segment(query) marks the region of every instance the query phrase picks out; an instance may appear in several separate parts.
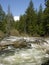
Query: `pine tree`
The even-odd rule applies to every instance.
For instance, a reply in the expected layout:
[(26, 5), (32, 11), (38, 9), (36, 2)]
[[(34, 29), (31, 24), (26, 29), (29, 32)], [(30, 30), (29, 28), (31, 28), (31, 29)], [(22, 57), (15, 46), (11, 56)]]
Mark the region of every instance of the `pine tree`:
[(4, 33), (5, 29), (5, 26), (4, 23), (5, 25), (4, 21), (5, 17), (5, 13), (2, 8), (1, 3), (0, 6), (0, 31), (1, 29)]
[(20, 31), (18, 32), (26, 32), (25, 29), (26, 31), (25, 24), (25, 15), (21, 15), (20, 18), (19, 22), (15, 22), (19, 25), (16, 26), (19, 28), (16, 28)]
[(42, 5), (40, 3), (39, 12), (38, 10), (37, 20), (38, 30), (37, 31), (39, 35), (43, 36), (45, 34), (44, 30), (43, 21), (43, 14)]
[(10, 6), (8, 6), (8, 12), (6, 16), (7, 25), (6, 26), (6, 31), (7, 35), (10, 35), (10, 31), (13, 27), (14, 25), (14, 21), (13, 16), (10, 11)]
[(25, 15), (26, 13), (26, 31), (28, 34), (32, 34), (32, 36), (35, 31), (35, 28), (36, 24), (35, 26), (36, 22), (35, 18), (36, 20), (35, 16), (36, 18), (36, 13), (35, 13), (32, 0), (31, 0), (27, 9)]
[(49, 0), (45, 0), (45, 5), (46, 7), (44, 11), (44, 22), (45, 30), (45, 34), (49, 35)]

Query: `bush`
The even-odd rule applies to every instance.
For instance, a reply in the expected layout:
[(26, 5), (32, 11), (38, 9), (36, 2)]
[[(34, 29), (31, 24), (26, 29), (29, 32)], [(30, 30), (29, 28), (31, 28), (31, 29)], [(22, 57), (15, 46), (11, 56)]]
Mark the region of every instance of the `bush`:
[(4, 33), (0, 30), (0, 38), (1, 40), (4, 36)]
[(11, 30), (10, 31), (10, 35), (13, 36), (19, 36), (19, 32), (15, 29)]
[(25, 33), (20, 33), (21, 37), (22, 36), (28, 37), (29, 35)]

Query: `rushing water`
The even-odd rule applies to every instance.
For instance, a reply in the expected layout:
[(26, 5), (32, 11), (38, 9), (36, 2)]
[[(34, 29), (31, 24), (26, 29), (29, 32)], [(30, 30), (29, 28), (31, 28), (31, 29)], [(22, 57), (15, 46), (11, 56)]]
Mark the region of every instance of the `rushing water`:
[(32, 46), (32, 48), (27, 49), (29, 48), (24, 49), (23, 47), (22, 49), (16, 48), (18, 49), (13, 48), (9, 49), (11, 48), (7, 49), (6, 49), (2, 51), (0, 51), (0, 65), (40, 65), (44, 62), (49, 59), (49, 55), (45, 53), (47, 52), (43, 49), (42, 50), (42, 46), (35, 44), (31, 44)]

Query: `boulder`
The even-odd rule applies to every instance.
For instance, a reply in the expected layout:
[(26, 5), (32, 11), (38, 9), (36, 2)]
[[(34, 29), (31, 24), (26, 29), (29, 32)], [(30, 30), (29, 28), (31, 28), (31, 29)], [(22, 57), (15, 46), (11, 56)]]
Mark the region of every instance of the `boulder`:
[(48, 60), (44, 63), (40, 65), (49, 65), (49, 60)]
[(5, 49), (7, 47), (5, 46), (0, 46), (0, 51)]
[(33, 43), (38, 44), (44, 44), (44, 43), (48, 44), (48, 42), (43, 39), (35, 39), (37, 40), (33, 41)]
[(49, 54), (49, 50), (46, 50), (46, 53)]
[(31, 47), (31, 44), (29, 44), (24, 40), (20, 41), (17, 42), (16, 40), (13, 45), (15, 48), (25, 48), (28, 47), (26, 48)]

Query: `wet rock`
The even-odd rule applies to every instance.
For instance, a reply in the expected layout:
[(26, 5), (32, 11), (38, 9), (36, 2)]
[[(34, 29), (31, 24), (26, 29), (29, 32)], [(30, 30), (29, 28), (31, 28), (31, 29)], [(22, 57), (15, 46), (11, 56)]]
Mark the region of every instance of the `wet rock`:
[(49, 65), (49, 59), (48, 61), (40, 65)]
[(49, 54), (49, 50), (47, 50), (46, 53)]
[(5, 41), (1, 43), (0, 44), (0, 50), (3, 50), (7, 48), (8, 50), (8, 46), (13, 46), (15, 48), (30, 48), (31, 46), (31, 44), (26, 42), (26, 40), (22, 39), (21, 40), (13, 42), (7, 41), (8, 42)]
[(13, 55), (15, 51), (14, 50), (10, 50), (6, 49), (7, 50), (2, 50), (0, 51), (0, 55), (4, 54), (3, 55), (5, 54), (9, 56), (9, 54)]
[(35, 39), (37, 40), (33, 41), (33, 43), (38, 44), (44, 44), (44, 43), (48, 44), (48, 42), (43, 39)]
[(8, 47), (6, 46), (0, 46), (0, 51), (6, 49)]
[(28, 47), (26, 48), (31, 47), (31, 44), (29, 44), (24, 40), (20, 40), (22, 41), (18, 41), (14, 42), (13, 46), (16, 48), (25, 48)]

